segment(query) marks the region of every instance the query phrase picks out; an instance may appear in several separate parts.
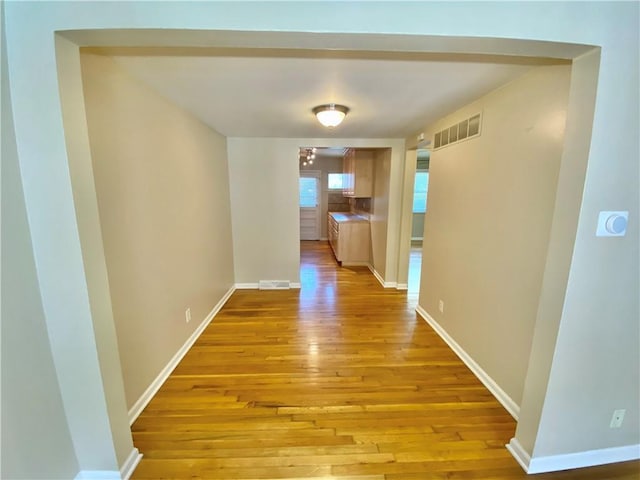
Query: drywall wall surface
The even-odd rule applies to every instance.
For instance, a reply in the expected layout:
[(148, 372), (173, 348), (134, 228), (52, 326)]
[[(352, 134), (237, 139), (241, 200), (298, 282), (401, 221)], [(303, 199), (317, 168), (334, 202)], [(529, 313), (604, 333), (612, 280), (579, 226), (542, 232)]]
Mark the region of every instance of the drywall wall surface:
[[(56, 97), (43, 102), (33, 101), (25, 105), (14, 97), (13, 88), (21, 80), (9, 77), (17, 149), (25, 201), (41, 298), (53, 360), (68, 427), (78, 465), (81, 470), (118, 471), (118, 453), (115, 449), (101, 368), (92, 316), (89, 292), (84, 267), (65, 147), (57, 77), (54, 35), (50, 35), (50, 41), (40, 47), (49, 54), (48, 75), (33, 74), (42, 80), (42, 89), (55, 89)], [(19, 139), (18, 119), (27, 117), (56, 122), (55, 133), (63, 142), (37, 155), (34, 176), (20, 159), (33, 155), (51, 131), (37, 132), (22, 144)], [(51, 208), (30, 208), (28, 191), (39, 191), (42, 200)], [(7, 37), (12, 24), (7, 15), (6, 29)], [(7, 57), (10, 64), (9, 43), (7, 39)], [(64, 445), (65, 440), (62, 434), (59, 441)]]
[[(50, 346), (34, 261), (18, 163), (9, 93), (9, 82), (3, 77), (1, 88), (2, 117), (1, 152), (2, 185), (1, 189), (2, 221), (1, 314), (2, 318), (1, 341), (2, 420), (0, 462), (0, 477), (8, 479), (67, 479), (75, 477), (79, 469), (65, 414)], [(6, 67), (6, 53), (3, 33), (1, 67), (4, 75)]]
[(371, 238), (371, 251), (372, 265), (376, 272), (384, 279), (388, 279), (387, 270), (387, 235), (390, 197), (389, 192), (391, 161), (390, 150), (377, 150), (372, 153), (374, 169), (373, 182), (372, 214), (370, 216)]
[(400, 247), (402, 228), (402, 203), (404, 196), (405, 150), (405, 143), (402, 139), (395, 142), (393, 148), (385, 150), (380, 154), (380, 158), (389, 163), (388, 198), (389, 202), (387, 220), (387, 231), (386, 270), (385, 281), (394, 286), (398, 284), (399, 262), (401, 246)]
[(112, 308), (101, 228), (92, 166), (82, 82), (81, 66), (78, 47), (68, 40), (58, 36), (56, 40), (56, 53), (58, 68), (58, 78), (69, 168), (74, 198), (74, 203), (83, 258), (84, 272), (87, 284), (92, 323), (100, 370), (112, 440), (119, 465), (124, 465), (134, 450), (127, 412), (121, 364)]
[[(481, 135), (432, 151), (430, 163), (430, 183), (425, 224), (420, 304), (497, 383), (516, 404), (520, 405), (527, 368), (546, 256), (560, 162), (568, 98), (570, 71), (568, 66), (539, 67), (517, 80), (466, 106), (436, 123), (435, 131), (455, 124), (477, 113), (482, 113)], [(444, 301), (444, 312), (439, 312), (439, 301)]]
[[(93, 168), (107, 268), (128, 408), (132, 407), (157, 376), (234, 283), (229, 191), (225, 138), (131, 77), (108, 57), (82, 54), (81, 61)], [(185, 309), (190, 309), (191, 321), (186, 323)]]
[(298, 181), (299, 175), (298, 154), (300, 146), (287, 140), (264, 138), (228, 138), (228, 148), (234, 249), (235, 283), (257, 283), (261, 280), (287, 280), (293, 283), (299, 283), (299, 192)]
[[(640, 148), (635, 134), (636, 142), (608, 141), (598, 138), (592, 140), (583, 199), (562, 313), (546, 395), (533, 455), (539, 457), (599, 449), (635, 445), (636, 456), (640, 455), (640, 300), (639, 215)], [(617, 91), (607, 103), (596, 98), (594, 132), (604, 126), (598, 114), (610, 114), (617, 110), (616, 120), (626, 131), (635, 132), (640, 130), (639, 112), (637, 108), (626, 108), (622, 106), (639, 105), (638, 76), (640, 72), (638, 38), (630, 34), (627, 44), (617, 51), (595, 53), (577, 60), (580, 68), (595, 70), (600, 59), (598, 91)], [(628, 230), (624, 237), (599, 237), (595, 235), (598, 216), (600, 210), (629, 210)], [(640, 6), (636, 2), (618, 28), (637, 33)], [(593, 107), (593, 84), (576, 101), (583, 110)], [(622, 427), (613, 429), (608, 425), (616, 409), (625, 409), (626, 413)], [(614, 65), (623, 66), (614, 74)]]
[[(299, 224), (298, 189), (299, 167), (298, 156), (300, 147), (314, 146), (319, 147), (387, 148), (400, 158), (405, 142), (393, 139), (241, 138), (227, 138), (231, 193), (235, 274), (237, 283), (254, 284), (262, 280), (288, 280), (295, 283), (299, 282)], [(389, 208), (389, 215), (400, 215), (399, 201)]]
[(553, 361), (558, 331), (561, 320), (573, 252), (585, 178), (590, 140), (589, 134), (592, 126), (600, 56), (599, 51), (595, 50), (575, 60), (572, 66), (568, 114), (554, 210), (544, 273), (529, 363), (516, 435), (519, 445), (529, 453), (533, 452), (542, 410), (547, 392), (550, 371)]

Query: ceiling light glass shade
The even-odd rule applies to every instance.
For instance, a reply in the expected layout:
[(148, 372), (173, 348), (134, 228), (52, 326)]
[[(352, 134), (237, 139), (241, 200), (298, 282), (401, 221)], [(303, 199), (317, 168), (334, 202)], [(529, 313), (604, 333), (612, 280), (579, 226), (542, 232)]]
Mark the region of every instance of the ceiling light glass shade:
[(327, 104), (325, 105), (321, 105), (313, 108), (313, 112), (316, 116), (319, 122), (326, 127), (334, 127), (338, 125), (342, 122), (349, 110), (346, 106), (334, 104)]

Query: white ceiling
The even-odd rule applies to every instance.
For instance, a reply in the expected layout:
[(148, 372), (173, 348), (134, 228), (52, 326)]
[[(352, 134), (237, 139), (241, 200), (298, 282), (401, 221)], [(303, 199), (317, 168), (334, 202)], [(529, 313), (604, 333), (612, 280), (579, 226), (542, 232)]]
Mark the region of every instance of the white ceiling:
[[(164, 96), (187, 110), (222, 134), (229, 137), (362, 138), (404, 138), (439, 118), (527, 72), (533, 66), (548, 61), (495, 57), (426, 55), (356, 52), (235, 49), (171, 51), (161, 53), (123, 49), (109, 51), (103, 49), (98, 53), (111, 55), (132, 76), (149, 85)], [(320, 126), (311, 111), (314, 106), (326, 103), (346, 104), (351, 110), (342, 125), (332, 130)]]

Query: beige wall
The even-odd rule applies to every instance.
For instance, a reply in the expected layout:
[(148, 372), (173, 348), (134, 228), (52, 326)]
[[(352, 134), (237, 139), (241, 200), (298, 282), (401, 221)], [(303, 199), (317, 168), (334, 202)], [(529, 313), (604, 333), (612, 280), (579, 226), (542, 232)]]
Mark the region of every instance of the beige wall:
[(384, 279), (388, 278), (386, 267), (387, 247), (389, 218), (389, 205), (390, 201), (389, 192), (391, 161), (391, 152), (388, 148), (383, 150), (377, 150), (373, 152), (373, 162), (374, 166), (373, 185), (372, 210), (370, 217), (371, 235), (371, 263), (376, 272)]
[[(2, 319), (1, 336), (1, 423), (0, 477), (6, 479), (67, 479), (75, 477), (79, 469), (67, 422), (52, 356), (41, 300), (20, 176), (9, 96), (9, 83), (3, 76), (1, 97), (2, 109), (1, 158), (2, 181), (1, 192), (2, 220), (1, 315)], [(6, 54), (3, 30), (2, 39), (1, 67), (4, 75), (6, 67)], [(0, 18), (0, 30), (3, 23)]]
[[(294, 283), (299, 283), (299, 228), (298, 183), (299, 173), (298, 154), (300, 146), (371, 148), (387, 148), (391, 172), (386, 181), (400, 192), (404, 141), (395, 139), (242, 138), (227, 138), (231, 192), (235, 273), (237, 283), (251, 285), (263, 280), (288, 280)], [(399, 221), (400, 203), (391, 201), (387, 211), (389, 219), (387, 230), (391, 230), (393, 225)], [(383, 261), (392, 262), (394, 275), (398, 257), (391, 252)], [(397, 241), (396, 236), (387, 235), (387, 253), (396, 247), (390, 244)], [(380, 213), (377, 222), (384, 222)]]
[[(570, 68), (566, 66), (539, 67), (521, 78), (446, 117), (435, 125), (435, 129), (447, 127), (478, 112), (483, 112), (481, 136), (433, 151), (430, 166), (429, 208), (426, 214), (420, 304), (498, 384), (517, 405), (521, 403), (545, 262), (561, 154), (567, 106)], [(438, 311), (438, 300), (444, 301), (444, 315)]]
[[(96, 55), (82, 55), (82, 69), (91, 151), (109, 281), (128, 408), (132, 406), (234, 283), (229, 192), (225, 138), (127, 75), (109, 58)], [(191, 308), (192, 321), (187, 324), (184, 317), (186, 308)]]
[[(86, 453), (97, 450), (91, 443), (107, 442), (115, 447), (116, 458), (110, 461), (116, 467), (125, 463), (130, 456), (136, 457), (138, 453), (133, 445), (126, 408), (125, 391), (108, 281), (108, 277), (95, 188), (82, 83), (81, 67), (78, 47), (71, 42), (58, 36), (56, 40), (56, 55), (62, 112), (65, 129), (66, 145), (79, 238), (81, 243), (84, 272), (87, 286), (92, 332), (97, 351), (101, 384), (97, 385), (100, 390), (91, 404), (86, 397), (78, 392), (67, 399), (67, 412), (70, 423), (83, 432), (84, 439), (76, 441), (76, 452), (83, 470), (87, 469)], [(98, 408), (106, 408), (105, 417), (108, 422), (108, 430), (91, 424), (89, 420), (101, 418)], [(63, 350), (67, 356), (67, 338), (61, 338)], [(89, 375), (83, 383), (95, 378)], [(83, 410), (82, 417), (73, 418)], [(87, 359), (83, 357), (83, 364), (88, 365)], [(73, 383), (73, 378), (64, 381)], [(100, 400), (104, 396), (104, 405)]]

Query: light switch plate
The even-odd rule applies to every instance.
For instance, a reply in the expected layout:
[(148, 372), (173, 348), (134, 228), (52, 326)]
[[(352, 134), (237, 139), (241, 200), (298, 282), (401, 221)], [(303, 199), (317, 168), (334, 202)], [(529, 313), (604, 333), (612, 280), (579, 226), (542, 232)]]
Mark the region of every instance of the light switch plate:
[(628, 211), (601, 211), (599, 214), (596, 236), (609, 237), (615, 237), (624, 236), (626, 232), (628, 220)]

